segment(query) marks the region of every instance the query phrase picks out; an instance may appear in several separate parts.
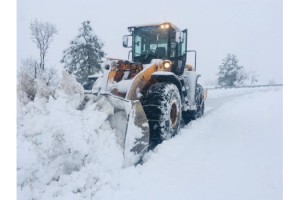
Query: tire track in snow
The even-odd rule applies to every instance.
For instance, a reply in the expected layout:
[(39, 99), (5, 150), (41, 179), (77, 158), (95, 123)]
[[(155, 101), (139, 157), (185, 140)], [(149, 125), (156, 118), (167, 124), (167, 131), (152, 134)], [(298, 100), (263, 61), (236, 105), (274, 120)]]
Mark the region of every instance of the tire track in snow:
[(237, 94), (230, 94), (230, 93), (224, 96), (218, 97), (209, 98), (209, 94), (208, 93), (208, 97), (205, 103), (205, 107), (204, 116), (210, 115), (213, 112), (220, 107), (226, 103), (231, 101), (235, 98), (243, 96), (254, 92), (254, 90), (250, 91), (245, 91), (241, 93)]

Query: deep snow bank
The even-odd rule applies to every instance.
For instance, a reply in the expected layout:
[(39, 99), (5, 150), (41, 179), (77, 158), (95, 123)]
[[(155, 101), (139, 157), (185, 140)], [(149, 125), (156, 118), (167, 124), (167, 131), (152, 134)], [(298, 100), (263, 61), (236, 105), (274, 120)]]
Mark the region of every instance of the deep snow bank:
[(122, 165), (122, 152), (120, 146), (117, 145), (114, 130), (111, 129), (106, 119), (109, 113), (110, 105), (105, 102), (101, 102), (94, 103), (90, 101), (85, 105), (83, 110), (80, 109), (84, 100), (82, 87), (75, 82), (70, 76), (64, 74), (63, 80), (53, 99), (51, 96), (49, 100), (42, 98), (36, 98), (35, 101), (21, 108), (18, 113), (17, 156), (17, 168), (18, 199), (52, 199), (56, 197), (59, 199), (76, 199), (85, 197), (89, 199), (106, 181), (107, 174), (111, 170), (120, 169)]

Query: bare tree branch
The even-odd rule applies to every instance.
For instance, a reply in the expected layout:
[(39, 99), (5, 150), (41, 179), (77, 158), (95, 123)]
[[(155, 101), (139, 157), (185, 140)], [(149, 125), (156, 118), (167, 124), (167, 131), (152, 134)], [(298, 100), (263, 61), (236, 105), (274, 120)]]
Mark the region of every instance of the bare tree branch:
[(35, 20), (31, 22), (30, 27), (31, 32), (32, 40), (37, 46), (40, 52), (40, 67), (43, 71), (45, 68), (45, 59), (47, 52), (49, 48), (50, 42), (54, 41), (53, 40), (54, 35), (58, 33), (56, 26), (49, 23), (48, 22), (44, 23), (40, 22), (36, 19)]

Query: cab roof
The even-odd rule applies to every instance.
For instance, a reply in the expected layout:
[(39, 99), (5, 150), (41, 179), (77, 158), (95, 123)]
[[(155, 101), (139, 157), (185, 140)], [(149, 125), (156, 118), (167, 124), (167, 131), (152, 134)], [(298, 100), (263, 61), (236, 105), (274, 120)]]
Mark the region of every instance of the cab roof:
[(129, 30), (133, 28), (148, 27), (155, 26), (159, 26), (163, 24), (168, 24), (174, 29), (177, 31), (180, 31), (180, 29), (175, 25), (170, 22), (163, 22), (165, 23), (160, 23), (146, 24), (133, 26), (129, 26), (128, 28)]

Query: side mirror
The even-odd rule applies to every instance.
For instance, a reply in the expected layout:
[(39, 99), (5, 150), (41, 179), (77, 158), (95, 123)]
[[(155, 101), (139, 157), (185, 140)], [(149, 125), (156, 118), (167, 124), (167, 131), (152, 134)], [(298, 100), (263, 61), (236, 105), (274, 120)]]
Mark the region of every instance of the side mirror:
[(130, 46), (129, 45), (130, 41), (132, 41), (132, 36), (130, 35), (124, 35), (123, 38), (123, 47), (128, 48), (132, 47)]

